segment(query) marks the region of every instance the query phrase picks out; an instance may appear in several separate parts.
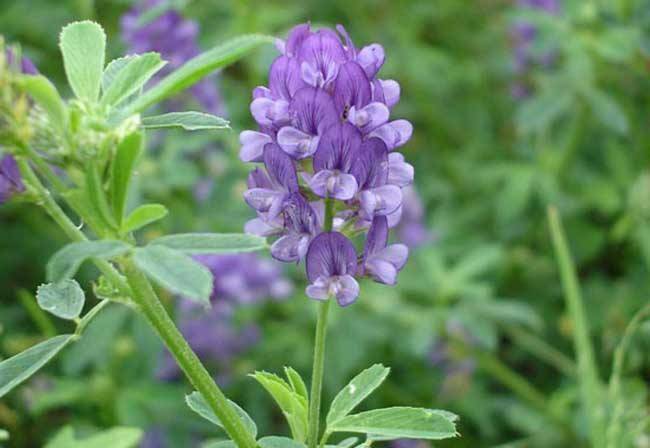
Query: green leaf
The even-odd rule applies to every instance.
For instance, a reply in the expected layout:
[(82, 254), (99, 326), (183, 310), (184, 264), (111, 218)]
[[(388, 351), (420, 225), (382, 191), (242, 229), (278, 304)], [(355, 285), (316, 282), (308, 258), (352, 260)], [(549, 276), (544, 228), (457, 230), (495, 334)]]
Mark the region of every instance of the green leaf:
[(165, 66), (166, 62), (162, 61), (159, 54), (151, 52), (140, 55), (133, 56), (124, 62), (118, 62), (111, 67), (112, 62), (106, 69), (111, 69), (107, 77), (105, 70), (102, 80), (103, 80), (104, 92), (101, 101), (102, 105), (116, 106), (126, 99), (140, 90), (152, 76)]
[(83, 439), (76, 439), (74, 431), (72, 427), (68, 426), (58, 432), (45, 446), (45, 448), (104, 448), (108, 447), (113, 448), (133, 448), (137, 446), (143, 436), (143, 432), (139, 428), (121, 427), (117, 427), (104, 431), (98, 433)]
[[(223, 429), (225, 429), (221, 421), (208, 404), (200, 393), (196, 391), (186, 396), (186, 402), (189, 407), (199, 415)], [(228, 400), (231, 405), (242, 419), (244, 424), (253, 437), (256, 438), (257, 434), (257, 426), (250, 416), (238, 405), (234, 401)]]
[(57, 282), (74, 277), (74, 276), (83, 262), (90, 258), (96, 258), (109, 259), (124, 254), (130, 249), (129, 245), (123, 242), (114, 240), (101, 240), (97, 241), (86, 241), (73, 243), (69, 244), (60, 250), (51, 258), (46, 268), (48, 282)]
[(307, 399), (300, 394), (295, 392), (289, 384), (281, 378), (276, 375), (266, 372), (256, 372), (250, 376), (257, 380), (267, 391), (274, 399), (282, 411), (290, 427), (293, 438), (300, 442), (305, 442), (308, 428), (308, 404)]
[(0, 429), (0, 441), (5, 441), (9, 440), (10, 436), (9, 432), (3, 429)]
[(457, 417), (453, 414), (445, 411), (406, 407), (394, 407), (390, 408), (378, 409), (347, 416), (337, 421), (333, 426), (329, 426), (328, 430), (334, 432), (350, 432), (376, 435), (384, 440), (402, 438), (408, 438), (438, 440), (457, 436), (455, 424)]
[(150, 245), (146, 247), (137, 249), (134, 258), (136, 265), (150, 276), (155, 281), (172, 292), (208, 305), (213, 286), (213, 280), (212, 275), (208, 269), (181, 252), (162, 246)]
[(627, 117), (619, 104), (615, 101), (613, 97), (599, 90), (589, 89), (586, 93), (586, 98), (594, 115), (600, 122), (603, 125), (615, 132), (622, 134), (627, 134), (629, 127)]
[(327, 418), (327, 424), (332, 425), (347, 415), (359, 404), (373, 392), (376, 388), (380, 386), (389, 374), (390, 369), (380, 364), (376, 364), (362, 372), (352, 379), (349, 384), (342, 389), (332, 402)]
[(550, 88), (545, 91), (538, 94), (532, 98), (525, 101), (519, 108), (516, 115), (517, 126), (520, 132), (525, 135), (536, 132), (543, 132), (555, 121), (569, 110), (574, 101), (574, 96), (566, 92), (559, 92)]
[(61, 134), (65, 133), (68, 117), (66, 107), (55, 86), (46, 78), (40, 75), (33, 76), (29, 75), (25, 75), (20, 78), (19, 84), (47, 114), (50, 121), (57, 131)]
[(159, 102), (189, 87), (212, 72), (235, 62), (257, 47), (264, 43), (273, 43), (275, 39), (269, 36), (257, 35), (244, 35), (230, 40), (219, 46), (197, 56), (169, 75), (143, 94), (125, 109), (124, 116), (128, 116), (138, 113)]
[(39, 286), (37, 290), (37, 300), (40, 307), (54, 315), (63, 319), (72, 320), (79, 317), (85, 302), (85, 296), (84, 292), (75, 280), (67, 279), (57, 283), (51, 283)]
[(133, 60), (139, 56), (137, 55), (129, 55), (112, 60), (104, 70), (102, 77), (101, 86), (101, 90), (105, 93), (111, 85), (121, 70)]
[(106, 36), (101, 26), (91, 21), (75, 22), (64, 27), (60, 35), (60, 46), (63, 56), (65, 72), (69, 83), (77, 98), (93, 102), (98, 100), (105, 58)]
[(84, 225), (88, 226), (90, 229), (97, 233), (102, 229), (105, 224), (101, 216), (97, 215), (93, 202), (89, 199), (89, 195), (85, 188), (74, 188), (62, 194), (78, 216), (84, 216)]
[(230, 129), (229, 122), (222, 118), (206, 113), (190, 111), (184, 112), (175, 112), (142, 118), (142, 124), (144, 128), (170, 128), (179, 127), (189, 131), (202, 130), (213, 130)]
[(268, 436), (258, 440), (258, 445), (262, 448), (305, 448), (305, 444), (286, 437), (274, 436)]
[(71, 341), (75, 338), (75, 335), (60, 335), (38, 344), (10, 358), (0, 362), (0, 398), (34, 374), (55, 356)]
[(290, 367), (283, 368), (293, 390), (293, 391), (297, 393), (303, 397), (308, 401), (309, 397), (308, 391), (306, 386), (303, 380), (297, 371)]
[(178, 234), (165, 236), (154, 240), (149, 244), (157, 246), (163, 246), (189, 254), (214, 254), (237, 253), (256, 251), (266, 248), (267, 244), (265, 239), (259, 236), (244, 234), (238, 234), (194, 233), (189, 234)]
[(147, 204), (139, 207), (129, 214), (122, 225), (121, 230), (122, 233), (130, 233), (165, 217), (169, 213), (166, 207), (160, 204)]
[(143, 148), (143, 136), (141, 132), (137, 132), (129, 135), (122, 140), (117, 147), (116, 154), (111, 167), (110, 197), (114, 213), (118, 220), (122, 221), (134, 168), (141, 153)]

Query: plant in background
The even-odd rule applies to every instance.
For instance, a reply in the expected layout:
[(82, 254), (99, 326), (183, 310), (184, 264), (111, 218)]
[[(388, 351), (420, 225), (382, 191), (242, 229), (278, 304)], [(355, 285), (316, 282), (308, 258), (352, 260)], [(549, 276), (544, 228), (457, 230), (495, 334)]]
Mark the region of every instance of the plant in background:
[[(14, 166), (2, 175), (11, 181), (11, 194), (24, 190), (24, 199), (42, 207), (72, 242), (56, 253), (47, 264), (47, 283), (37, 289), (37, 303), (43, 310), (75, 324), (75, 332), (52, 337), (0, 363), (0, 397), (24, 381), (70, 344), (83, 337), (86, 326), (112, 302), (125, 305), (142, 314), (158, 334), (196, 391), (186, 398), (190, 408), (225, 430), (231, 441), (224, 443), (244, 448), (325, 444), (333, 432), (366, 433), (368, 441), (401, 438), (441, 439), (456, 436), (454, 415), (444, 411), (399, 407), (349, 413), (385, 379), (389, 370), (379, 364), (367, 369), (350, 382), (333, 400), (322, 439), (319, 432), (320, 399), (327, 311), (331, 294), (344, 306), (355, 301), (360, 290), (355, 277), (368, 276), (382, 283), (393, 284), (406, 259), (406, 246), (388, 244), (388, 227), (398, 221), (402, 187), (412, 180), (412, 168), (391, 151), (409, 139), (412, 127), (403, 120), (388, 122), (388, 113), (399, 97), (398, 83), (374, 78), (383, 61), (383, 50), (376, 44), (357, 51), (347, 37), (344, 46), (330, 30), (314, 32), (301, 25), (291, 35), (270, 73), (289, 76), (272, 79), (272, 89), (257, 89), (253, 110), (265, 133), (243, 134), (250, 160), (264, 160), (268, 173), (258, 170), (251, 176), (254, 185), (246, 197), (260, 212), (258, 224), (276, 228), (282, 235), (272, 246), (272, 255), (289, 262), (306, 258), (310, 296), (321, 301), (311, 395), (296, 370), (286, 368), (287, 380), (260, 371), (254, 375), (281, 405), (295, 440), (270, 436), (257, 440), (257, 426), (243, 409), (227, 399), (164, 309), (151, 282), (173, 293), (209, 307), (213, 286), (213, 273), (192, 256), (256, 251), (268, 247), (263, 237), (241, 234), (181, 234), (161, 236), (142, 246), (135, 232), (168, 215), (162, 204), (145, 204), (127, 210), (127, 202), (147, 128), (175, 127), (190, 130), (226, 130), (227, 121), (202, 112), (176, 112), (153, 116), (140, 116), (143, 112), (272, 39), (257, 35), (239, 37), (191, 59), (146, 89), (144, 85), (166, 65), (157, 53), (130, 55), (105, 64), (105, 36), (101, 26), (89, 21), (70, 24), (61, 31), (60, 44), (66, 75), (75, 98), (65, 101), (51, 82), (41, 75), (20, 73), (18, 64), (0, 56), (1, 114), (0, 144), (15, 160), (21, 175), (17, 178)], [(110, 439), (113, 446), (132, 446), (141, 434), (136, 430), (119, 428), (79, 441), (71, 428), (64, 429), (47, 446), (51, 447), (100, 445)], [(84, 261), (92, 261), (102, 274), (92, 286), (99, 302), (85, 313), (86, 294), (74, 277)], [(350, 240), (367, 233), (361, 258)], [(73, 222), (61, 203), (83, 223), (83, 230)], [(268, 138), (278, 140), (275, 145), (259, 144)], [(295, 166), (302, 165), (300, 182)]]
[[(378, 364), (361, 373), (334, 399), (321, 437), (320, 412), (328, 314), (331, 301), (335, 299), (342, 308), (355, 302), (361, 292), (357, 278), (368, 277), (380, 283), (394, 285), (408, 257), (408, 247), (402, 244), (389, 244), (389, 228), (398, 224), (402, 213), (402, 189), (413, 182), (413, 168), (396, 149), (410, 140), (413, 126), (406, 120), (389, 121), (391, 108), (400, 100), (400, 86), (395, 80), (381, 80), (377, 75), (385, 60), (384, 50), (378, 43), (357, 49), (342, 25), (337, 27), (341, 37), (329, 29), (311, 30), (310, 24), (301, 24), (291, 30), (286, 41), (277, 43), (282, 54), (270, 66), (268, 87), (261, 86), (254, 89), (251, 112), (260, 130), (242, 132), (240, 157), (243, 161), (264, 164), (251, 172), (244, 198), (258, 215), (245, 226), (248, 233), (276, 237), (270, 252), (279, 261), (304, 263), (308, 281), (307, 296), (319, 302), (311, 391), (310, 395), (291, 369), (287, 371), (287, 382), (276, 375), (260, 372), (254, 375), (276, 400), (287, 418), (295, 440), (308, 443), (311, 448), (325, 444), (333, 432), (366, 432), (370, 438), (391, 439), (403, 437), (438, 439), (454, 436), (454, 416), (445, 412), (401, 407), (380, 409), (350, 416), (351, 410), (380, 384), (389, 370)], [(363, 248), (359, 253), (353, 242), (357, 240)]]

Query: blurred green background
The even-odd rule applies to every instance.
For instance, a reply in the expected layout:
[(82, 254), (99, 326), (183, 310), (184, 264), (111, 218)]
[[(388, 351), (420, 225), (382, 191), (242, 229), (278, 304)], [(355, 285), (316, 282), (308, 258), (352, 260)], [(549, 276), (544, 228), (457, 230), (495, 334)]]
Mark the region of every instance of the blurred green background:
[[(650, 298), (650, 0), (563, 0), (557, 13), (522, 6), (516, 0), (330, 0), (269, 1), (195, 0), (172, 3), (182, 15), (200, 24), (199, 44), (203, 50), (237, 34), (255, 32), (284, 36), (294, 24), (310, 20), (314, 25), (344, 24), (358, 46), (379, 41), (388, 55), (381, 77), (399, 80), (403, 93), (394, 115), (412, 121), (416, 132), (402, 152), (416, 168), (416, 184), (424, 209), (422, 220), (432, 238), (416, 248), (395, 289), (364, 282), (360, 300), (353, 307), (334, 311), (328, 350), (325, 393), (326, 401), (358, 371), (377, 361), (393, 367), (391, 377), (367, 406), (413, 405), (448, 409), (460, 415), (461, 438), (436, 444), (441, 447), (589, 447), (579, 400), (572, 339), (575, 325), (566, 309), (546, 218), (549, 204), (560, 210), (581, 283), (597, 360), (603, 382), (609, 378), (613, 353), (629, 320)], [(142, 427), (151, 447), (186, 447), (218, 435), (184, 409), (183, 396), (189, 389), (183, 381), (161, 381), (155, 376), (163, 350), (144, 322), (117, 306), (92, 325), (88, 337), (24, 386), (0, 401), (0, 427), (11, 431), (10, 447), (41, 447), (61, 426), (72, 425), (81, 433), (121, 425)], [(218, 84), (233, 131), (215, 135), (170, 133), (152, 136), (139, 176), (139, 195), (168, 206), (171, 215), (143, 238), (177, 231), (239, 231), (252, 214), (241, 199), (248, 168), (237, 159), (239, 131), (253, 127), (248, 107), (252, 88), (266, 82), (267, 69), (277, 52), (270, 46), (232, 66), (211, 81)], [(262, 434), (285, 433), (280, 413), (261, 389), (246, 375), (256, 369), (278, 372), (287, 364), (309, 377), (315, 308), (305, 297), (301, 268), (283, 267), (295, 284), (295, 297), (237, 308), (234, 326), (258, 325), (260, 340), (225, 363), (214, 363), (215, 377), (227, 370), (226, 391), (258, 420)], [(0, 358), (10, 356), (40, 340), (47, 331), (30, 310), (30, 293), (44, 280), (44, 263), (66, 241), (40, 210), (13, 202), (0, 208)], [(120, 19), (134, 1), (72, 0), (1, 0), (0, 32), (8, 42), (19, 43), (41, 72), (66, 88), (56, 37), (63, 24), (83, 18), (97, 20), (108, 32), (109, 60), (129, 49), (120, 34)], [(650, 447), (647, 392), (650, 379), (650, 324), (635, 334), (625, 368), (627, 438), (620, 447)], [(208, 179), (213, 187), (202, 201), (194, 195), (196, 184)], [(522, 41), (521, 24), (534, 27), (534, 39)], [(67, 324), (52, 321), (61, 332)]]

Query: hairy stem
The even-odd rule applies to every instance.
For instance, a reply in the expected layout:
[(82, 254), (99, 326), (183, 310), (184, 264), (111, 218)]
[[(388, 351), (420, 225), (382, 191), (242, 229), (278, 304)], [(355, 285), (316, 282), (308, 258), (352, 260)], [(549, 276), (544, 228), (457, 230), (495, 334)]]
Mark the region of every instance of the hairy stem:
[[(142, 312), (164, 342), (192, 384), (204, 397), (209, 405), (222, 422), (226, 431), (239, 448), (256, 448), (256, 442), (213, 379), (180, 333), (160, 302), (148, 280), (129, 259), (123, 262), (127, 280), (118, 272), (112, 264), (105, 260), (93, 259), (94, 263), (112, 284), (123, 294), (132, 298), (140, 307)], [(34, 173), (27, 160), (19, 156), (18, 161), (22, 176), (29, 187), (39, 198), (39, 203), (72, 241), (79, 242), (88, 240), (85, 234), (78, 229), (56, 202)]]
[(241, 419), (230, 404), (225, 396), (177, 328), (156, 295), (149, 281), (135, 265), (133, 261), (127, 258), (121, 264), (133, 293), (134, 300), (139, 305), (142, 312), (161, 338), (181, 368), (196, 390), (200, 392), (220, 420), (231, 439), (241, 448), (254, 448), (257, 443), (245, 427)]
[(308, 438), (309, 448), (316, 448), (318, 443), (320, 412), (320, 408), (324, 367), (324, 363), (327, 323), (330, 304), (330, 298), (319, 305), (317, 326), (316, 329), (315, 346), (311, 390), (309, 406), (309, 418), (308, 416), (309, 427)]

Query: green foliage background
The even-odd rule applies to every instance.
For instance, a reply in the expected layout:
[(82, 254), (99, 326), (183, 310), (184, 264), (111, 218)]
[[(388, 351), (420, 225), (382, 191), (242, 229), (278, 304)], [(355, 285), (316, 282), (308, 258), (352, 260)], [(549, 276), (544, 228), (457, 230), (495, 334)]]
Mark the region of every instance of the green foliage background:
[[(201, 46), (206, 49), (238, 33), (259, 32), (283, 36), (292, 25), (310, 19), (314, 25), (344, 24), (356, 43), (381, 42), (388, 57), (381, 75), (401, 82), (402, 99), (394, 114), (412, 121), (416, 133), (403, 152), (416, 169), (416, 181), (435, 240), (415, 252), (395, 289), (364, 283), (360, 300), (353, 308), (334, 310), (329, 342), (325, 391), (326, 401), (357, 372), (377, 361), (393, 367), (390, 378), (368, 405), (413, 405), (448, 409), (460, 415), (461, 438), (435, 445), (453, 447), (511, 447), (588, 446), (588, 429), (580, 406), (572, 340), (577, 325), (567, 312), (546, 218), (547, 205), (560, 210), (577, 269), (602, 382), (610, 377), (613, 353), (629, 320), (649, 299), (650, 237), (650, 4), (648, 0), (565, 0), (561, 17), (519, 12), (509, 0), (222, 1), (182, 1), (182, 12), (201, 23)], [(186, 446), (195, 437), (214, 438), (212, 430), (182, 406), (186, 385), (156, 382), (154, 372), (161, 347), (142, 320), (116, 307), (89, 326), (89, 335), (27, 386), (0, 400), (0, 426), (11, 431), (13, 447), (41, 446), (59, 427), (70, 424), (83, 431), (119, 426), (170, 428), (171, 446)], [(224, 71), (219, 80), (234, 132), (216, 134), (171, 132), (154, 145), (141, 166), (139, 192), (148, 199), (167, 205), (171, 213), (158, 230), (149, 230), (148, 238), (164, 231), (239, 231), (250, 214), (241, 199), (247, 168), (237, 160), (237, 133), (252, 126), (248, 109), (251, 88), (262, 83), (275, 52), (269, 47)], [(289, 268), (298, 292), (292, 300), (243, 309), (237, 317), (242, 323), (256, 321), (265, 335), (258, 345), (233, 363), (229, 394), (255, 417), (262, 434), (282, 432), (281, 417), (261, 388), (244, 375), (256, 369), (278, 372), (289, 364), (307, 377), (310, 368), (315, 309), (302, 295), (302, 271)], [(44, 280), (44, 262), (65, 242), (41, 211), (15, 203), (0, 208), (0, 359), (16, 353), (42, 338), (42, 332), (20, 300)], [(56, 40), (60, 27), (73, 20), (92, 17), (108, 30), (109, 58), (122, 54), (118, 18), (131, 6), (128, 0), (4, 0), (0, 8), (0, 32), (11, 42), (18, 42), (43, 73), (63, 87), (65, 79)], [(650, 379), (650, 325), (645, 324), (633, 339), (624, 372), (628, 439), (620, 447), (642, 447), (650, 445), (647, 390)], [(536, 67), (526, 76), (534, 94), (524, 100), (513, 99), (512, 24), (523, 19), (539, 25), (537, 52), (554, 51), (557, 59), (550, 70)], [(213, 177), (216, 187), (206, 204), (197, 204), (192, 195), (192, 186), (205, 177)], [(431, 363), (431, 350), (444, 341), (453, 362), (444, 366)]]

